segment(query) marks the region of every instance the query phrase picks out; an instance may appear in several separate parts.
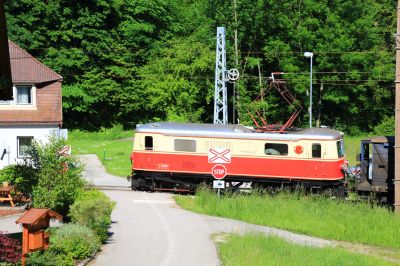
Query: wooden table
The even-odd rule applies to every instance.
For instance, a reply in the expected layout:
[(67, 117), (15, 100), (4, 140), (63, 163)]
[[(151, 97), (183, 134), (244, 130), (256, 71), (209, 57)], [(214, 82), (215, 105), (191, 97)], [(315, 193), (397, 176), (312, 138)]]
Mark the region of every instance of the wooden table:
[(15, 206), (12, 198), (11, 193), (14, 189), (14, 187), (13, 186), (9, 186), (5, 187), (4, 186), (0, 186), (0, 202), (7, 201), (9, 201), (12, 207), (14, 207)]

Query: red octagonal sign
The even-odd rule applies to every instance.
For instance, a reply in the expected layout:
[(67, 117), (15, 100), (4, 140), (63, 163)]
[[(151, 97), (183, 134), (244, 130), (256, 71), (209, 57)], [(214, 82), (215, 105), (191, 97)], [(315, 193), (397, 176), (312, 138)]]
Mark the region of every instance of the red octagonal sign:
[(227, 174), (227, 170), (225, 166), (220, 164), (217, 164), (213, 166), (212, 170), (212, 174), (215, 179), (223, 179)]

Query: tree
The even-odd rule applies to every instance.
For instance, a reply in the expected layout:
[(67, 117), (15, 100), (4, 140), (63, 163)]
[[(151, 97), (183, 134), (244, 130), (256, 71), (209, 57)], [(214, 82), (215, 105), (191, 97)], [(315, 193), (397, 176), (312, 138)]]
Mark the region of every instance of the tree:
[[(118, 123), (130, 126), (138, 122), (147, 122), (153, 120), (210, 121), (213, 113), (211, 105), (214, 61), (212, 54), (215, 49), (215, 30), (217, 26), (225, 26), (227, 30), (227, 51), (228, 67), (235, 66), (233, 30), (238, 30), (239, 66), (241, 77), (239, 84), (240, 100), (238, 106), (241, 123), (252, 124), (247, 112), (262, 87), (267, 86), (267, 79), (272, 71), (285, 71), (290, 88), (306, 109), (308, 105), (309, 61), (302, 56), (306, 50), (314, 53), (314, 117), (320, 123), (342, 129), (350, 133), (369, 132), (384, 117), (393, 115), (393, 96), (394, 54), (393, 35), (395, 27), (395, 2), (388, 0), (342, 0), (338, 1), (296, 0), (236, 0), (236, 10), (232, 0), (125, 1), (121, 0), (102, 1), (74, 1), (59, 0), (44, 2), (36, 0), (16, 1), (8, 1), (6, 7), (10, 38), (26, 49), (64, 77), (63, 92), (65, 123), (67, 127), (93, 129)], [(268, 113), (270, 122), (282, 120), (282, 113), (289, 112), (274, 95), (267, 95), (265, 106), (269, 106)], [(307, 126), (307, 112), (302, 112), (296, 126)], [(237, 22), (233, 17), (236, 11)]]

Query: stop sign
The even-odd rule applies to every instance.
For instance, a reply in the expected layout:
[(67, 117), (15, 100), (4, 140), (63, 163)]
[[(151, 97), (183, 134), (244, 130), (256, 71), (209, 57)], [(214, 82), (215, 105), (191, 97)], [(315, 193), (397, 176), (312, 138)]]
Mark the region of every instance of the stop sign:
[(217, 164), (212, 167), (212, 171), (211, 172), (214, 178), (217, 179), (223, 179), (227, 174), (227, 170), (224, 165), (218, 164)]

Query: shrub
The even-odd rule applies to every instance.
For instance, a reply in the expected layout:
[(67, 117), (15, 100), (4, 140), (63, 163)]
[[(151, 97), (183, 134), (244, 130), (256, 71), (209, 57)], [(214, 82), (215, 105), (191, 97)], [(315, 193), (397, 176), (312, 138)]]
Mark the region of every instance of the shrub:
[(19, 241), (15, 239), (9, 237), (0, 232), (0, 262), (9, 263), (13, 264), (19, 262), (21, 258), (21, 245)]
[(32, 167), (28, 165), (22, 164), (18, 164), (12, 165), (7, 166), (0, 170), (0, 183), (7, 180), (11, 184), (15, 186), (18, 191), (21, 192), (27, 196), (31, 196), (33, 186), (37, 185), (37, 170)]
[(88, 257), (94, 252), (99, 249), (101, 244), (99, 239), (90, 228), (80, 224), (70, 223), (58, 228), (54, 228), (51, 232), (49, 250), (54, 252), (57, 254), (64, 254), (71, 258), (80, 260)]
[[(82, 191), (85, 183), (81, 176), (82, 172), (82, 168), (79, 164), (79, 160), (72, 156), (66, 156), (58, 152), (64, 147), (64, 140), (61, 139), (51, 138), (49, 142), (45, 144), (38, 143), (34, 143), (31, 149), (28, 153), (30, 156), (24, 164), (30, 166), (36, 170), (37, 183), (33, 186), (32, 193), (32, 198), (33, 206), (39, 208), (49, 208), (63, 215), (67, 215), (70, 205), (74, 202), (76, 198)], [(31, 178), (28, 175), (23, 178)]]
[(374, 134), (377, 135), (390, 136), (394, 135), (395, 124), (395, 120), (394, 116), (390, 117), (384, 117), (381, 122), (381, 123), (374, 127)]
[(72, 266), (74, 265), (74, 261), (72, 258), (65, 254), (60, 254), (50, 249), (48, 249), (44, 251), (37, 251), (29, 254), (26, 261), (26, 265), (29, 266)]
[(81, 194), (72, 206), (71, 206), (69, 215), (70, 215), (72, 221), (80, 224), (85, 225), (92, 229), (100, 238), (103, 243), (108, 237), (107, 231), (108, 227), (111, 223), (111, 213), (116, 203), (112, 201), (102, 192), (97, 190), (88, 190)]
[(14, 170), (12, 169), (14, 165), (9, 165), (11, 166), (7, 166), (0, 170), (0, 183), (4, 182), (6, 181), (11, 183), (13, 178), (13, 174)]

